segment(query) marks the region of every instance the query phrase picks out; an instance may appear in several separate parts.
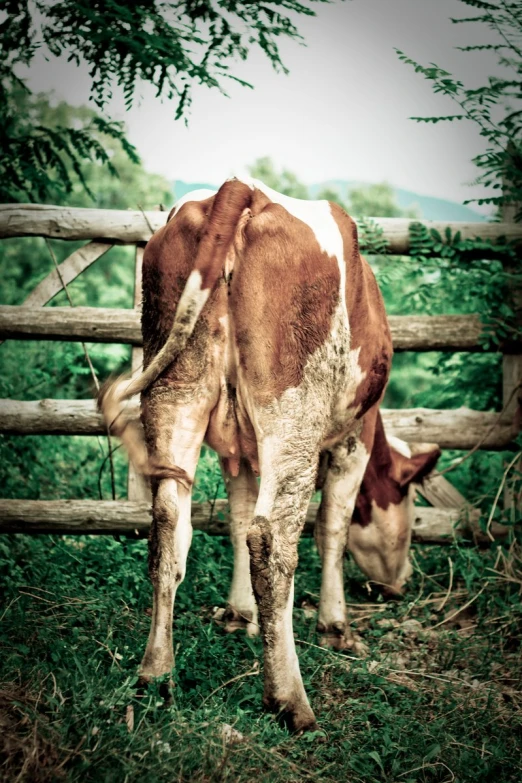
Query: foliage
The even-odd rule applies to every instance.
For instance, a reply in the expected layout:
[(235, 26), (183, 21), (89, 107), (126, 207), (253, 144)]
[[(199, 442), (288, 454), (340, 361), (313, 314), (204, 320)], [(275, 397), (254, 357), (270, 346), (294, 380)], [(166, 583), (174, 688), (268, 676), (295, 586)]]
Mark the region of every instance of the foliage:
[(130, 4), (121, 0), (93, 4), (88, 0), (57, 0), (51, 3), (40, 0), (4, 0), (0, 28), (0, 108), (3, 120), (0, 132), (0, 166), (1, 198), (5, 201), (31, 200), (47, 201), (50, 191), (59, 187), (63, 195), (71, 193), (70, 167), (89, 193), (81, 168), (85, 160), (106, 165), (111, 172), (116, 173), (105, 146), (107, 139), (117, 140), (131, 160), (138, 162), (136, 151), (126, 139), (123, 125), (94, 113), (89, 123), (78, 127), (37, 125), (24, 111), (24, 102), (31, 96), (23, 76), (39, 51), (87, 66), (91, 80), (91, 96), (100, 110), (104, 109), (115, 86), (122, 88), (127, 109), (132, 105), (138, 84), (142, 80), (151, 83), (158, 95), (176, 102), (176, 119), (186, 115), (190, 105), (193, 84), (201, 84), (224, 92), (224, 80), (230, 79), (250, 87), (248, 83), (230, 72), (230, 62), (246, 59), (252, 45), (262, 50), (276, 70), (286, 72), (279, 53), (278, 40), (281, 36), (296, 40), (301, 39), (292, 17), (299, 14), (315, 16), (314, 4), (330, 0), (281, 0), (258, 3), (234, 0), (196, 0), (137, 0)]
[(517, 267), (518, 250), (515, 245), (500, 241), (496, 243), (478, 239), (462, 239), (459, 230), (453, 235), (448, 226), (443, 238), (436, 229), (429, 229), (418, 222), (410, 225), (410, 256), (412, 263), (425, 272), (426, 281), (418, 286), (416, 293), (419, 304), (428, 314), (433, 312), (433, 285), (442, 284), (443, 289), (458, 292), (458, 297), (449, 307), (459, 307), (459, 312), (479, 313), (487, 328), (483, 337), (484, 347), (497, 346), (506, 338), (519, 339), (522, 335), (515, 321), (515, 313), (508, 296), (509, 287), (520, 287), (522, 283), (522, 273), (509, 273), (504, 270)]
[(487, 144), (486, 150), (474, 158), (480, 173), (477, 181), (487, 188), (503, 192), (468, 201), (476, 201), (480, 204), (493, 204), (499, 207), (513, 205), (519, 210), (517, 219), (521, 219), (520, 205), (522, 201), (522, 109), (520, 105), (522, 82), (522, 0), (499, 0), (495, 3), (482, 0), (459, 0), (464, 4), (480, 12), (475, 16), (451, 20), (455, 23), (478, 24), (486, 27), (495, 34), (495, 43), (483, 43), (459, 48), (467, 52), (485, 51), (495, 53), (504, 76), (490, 76), (486, 85), (478, 88), (470, 88), (446, 70), (434, 64), (424, 66), (406, 56), (402, 51), (397, 50), (399, 58), (431, 82), (434, 92), (447, 96), (459, 107), (459, 113), (445, 116), (413, 117), (417, 121), (435, 123), (442, 121), (470, 121), (476, 125)]
[(383, 182), (351, 188), (349, 195), (349, 200), (347, 211), (354, 216), (393, 217), (418, 218), (418, 212), (416, 208), (402, 209), (397, 205), (392, 187), (387, 182)]
[(249, 174), (280, 193), (291, 197), (303, 199), (309, 198), (308, 189), (306, 185), (300, 181), (294, 173), (286, 169), (278, 172), (272, 159), (268, 157), (262, 157), (255, 160), (253, 164), (248, 167)]
[[(0, 171), (6, 171), (0, 186), (0, 196), (6, 202), (26, 199), (73, 206), (119, 208), (146, 206), (150, 208), (162, 201), (169, 203), (172, 197), (167, 181), (162, 177), (144, 172), (132, 147), (126, 138), (124, 124), (118, 125), (118, 134), (107, 134), (96, 112), (85, 106), (74, 107), (56, 99), (52, 93), (32, 95), (19, 89), (12, 105), (6, 114), (8, 118), (0, 133), (2, 134), (10, 121), (11, 111), (15, 123), (25, 123), (29, 129), (42, 128), (60, 141), (55, 150), (57, 160), (41, 159), (41, 170), (32, 166), (32, 155), (40, 156), (38, 144), (25, 149), (24, 135), (20, 135), (19, 154), (7, 143), (2, 143), (0, 150)], [(90, 159), (76, 139), (78, 133), (89, 137), (99, 154)], [(22, 181), (16, 173), (10, 181), (8, 170), (10, 166), (26, 173), (28, 179)], [(39, 184), (41, 175), (41, 187), (32, 176), (37, 175)], [(131, 202), (125, 192), (132, 192)], [(108, 165), (100, 168), (100, 162)], [(6, 158), (4, 167), (2, 156)]]
[[(487, 353), (458, 353), (396, 354), (391, 379), (384, 403), (392, 407), (414, 406), (434, 408), (456, 408), (464, 405), (475, 410), (500, 410), (502, 406), (501, 354), (494, 353), (500, 339), (516, 336), (516, 330), (509, 324), (514, 314), (507, 303), (507, 285), (512, 281), (505, 273), (502, 261), (513, 259), (515, 251), (511, 245), (492, 245), (481, 240), (463, 240), (458, 232), (453, 236), (448, 228), (444, 238), (435, 230), (414, 222), (410, 226), (410, 256), (397, 259), (381, 256), (375, 259), (374, 268), (390, 314), (448, 315), (455, 314), (478, 314), (484, 325), (482, 340)], [(487, 472), (487, 483), (473, 479), (478, 473), (484, 477), (483, 455), (476, 454), (462, 468), (454, 472), (451, 477), (462, 489), (471, 490), (466, 495), (471, 501), (480, 496), (484, 507), (484, 494), (494, 495), (501, 472), (501, 459), (488, 453), (487, 458), (493, 469)]]
[[(87, 498), (110, 497), (106, 457), (107, 447), (104, 439), (85, 437), (25, 436), (0, 436), (0, 454), (2, 493), (3, 497), (46, 498)], [(16, 341), (9, 340), (0, 346), (0, 397), (26, 400), (47, 398), (92, 399), (94, 391), (92, 379), (81, 344), (74, 343)], [(83, 171), (97, 206), (108, 208), (152, 208), (161, 201), (168, 209), (172, 200), (169, 183), (161, 176), (147, 173), (141, 165), (131, 162), (115, 141), (110, 141), (106, 147), (118, 169), (119, 178), (115, 180), (107, 170), (98, 170), (96, 163), (84, 165)], [(132, 307), (134, 286), (134, 247), (116, 246), (78, 277), (68, 287), (74, 306)], [(21, 304), (34, 287), (53, 270), (53, 262), (44, 239), (29, 237), (1, 240), (0, 247), (1, 304)], [(39, 95), (27, 99), (27, 109), (37, 121), (54, 128), (89, 122), (95, 113), (87, 107), (71, 107), (63, 103), (53, 104), (49, 96)], [(130, 346), (93, 344), (88, 347), (90, 357), (99, 379), (124, 369), (130, 358)], [(74, 171), (69, 171), (72, 188), (66, 202), (72, 206), (89, 206), (92, 202)], [(117, 496), (125, 498), (127, 469), (124, 454), (119, 450), (115, 455)], [(51, 241), (51, 247), (59, 263), (83, 243)], [(51, 200), (61, 202), (60, 184), (53, 183), (50, 193)], [(50, 305), (68, 305), (65, 294), (60, 293)]]
[[(417, 208), (402, 209), (398, 206), (393, 189), (387, 182), (351, 187), (347, 198), (343, 199), (337, 188), (329, 185), (319, 190), (315, 198), (321, 200), (327, 200), (337, 203), (350, 214), (358, 218), (364, 218), (368, 216), (379, 217), (418, 217)], [(285, 168), (278, 171), (276, 164), (270, 157), (265, 156), (256, 159), (248, 168), (248, 173), (280, 193), (294, 198), (311, 199), (309, 188), (293, 172)]]
[[(38, 396), (91, 397), (92, 393), (90, 375), (80, 346), (8, 341), (0, 349), (4, 371), (2, 376), (3, 394), (29, 400), (33, 391)], [(119, 179), (114, 179), (108, 171), (99, 171), (95, 164), (84, 165), (83, 171), (96, 205), (105, 208), (153, 208), (160, 200), (168, 208), (172, 199), (169, 183), (161, 176), (147, 173), (139, 164), (131, 162), (115, 142), (110, 142), (106, 147), (119, 169)], [(133, 306), (134, 272), (134, 249), (117, 245), (68, 286), (74, 306), (129, 307)], [(47, 244), (42, 238), (3, 239), (0, 245), (1, 296), (3, 304), (21, 304), (34, 287), (51, 272), (54, 266)], [(89, 121), (96, 114), (87, 107), (71, 107), (64, 103), (52, 104), (49, 96), (40, 95), (28, 100), (27, 107), (33, 117), (52, 128)], [(89, 350), (96, 368), (103, 378), (129, 357), (129, 347), (94, 345)], [(72, 189), (66, 201), (71, 206), (87, 206), (93, 204), (75, 171), (69, 171)], [(59, 263), (83, 244), (75, 242), (52, 241), (51, 247)], [(60, 202), (60, 184), (49, 191), (54, 202)], [(65, 294), (60, 293), (51, 304), (67, 305)], [(32, 374), (29, 379), (22, 370), (31, 367)]]
[(61, 201), (73, 192), (75, 181), (79, 182), (88, 195), (93, 196), (84, 171), (85, 162), (97, 164), (97, 168), (105, 166), (113, 176), (118, 175), (110, 154), (110, 142), (116, 142), (130, 160), (137, 164), (139, 159), (135, 149), (126, 139), (123, 123), (108, 121), (92, 111), (84, 111), (82, 120), (71, 127), (61, 123), (44, 124), (38, 115), (41, 99), (34, 99), (20, 82), (12, 90), (3, 89), (0, 81), (0, 110), (3, 120), (0, 126), (0, 200), (5, 203), (24, 200), (35, 201)]
[[(486, 85), (471, 89), (447, 71), (434, 64), (423, 66), (397, 50), (399, 58), (429, 80), (434, 91), (450, 98), (459, 107), (460, 113), (446, 116), (413, 117), (420, 122), (469, 121), (477, 126), (486, 143), (486, 150), (473, 159), (479, 170), (477, 182), (497, 193), (469, 201), (498, 206), (504, 219), (520, 219), (522, 199), (522, 150), (521, 146), (522, 112), (520, 101), (522, 81), (522, 51), (520, 44), (522, 29), (522, 0), (501, 0), (494, 2), (479, 0), (460, 0), (466, 5), (478, 11), (476, 16), (451, 20), (455, 23), (476, 24), (493, 32), (496, 42), (458, 47), (467, 53), (485, 51), (495, 54), (503, 76), (490, 76)], [(417, 272), (427, 277), (412, 293), (412, 304), (421, 303), (424, 312), (432, 312), (444, 293), (447, 307), (457, 306), (459, 312), (478, 312), (485, 324), (484, 343), (501, 338), (520, 338), (519, 302), (511, 294), (521, 287), (520, 262), (512, 247), (496, 247), (497, 262), (480, 260), (487, 244), (478, 241), (462, 243), (460, 237), (446, 237), (447, 243), (420, 226), (412, 226), (412, 263), (418, 263)], [(448, 404), (453, 405), (463, 401), (478, 409), (501, 406), (500, 358), (491, 354), (473, 356), (455, 354), (441, 357), (436, 368)], [(501, 462), (498, 456), (477, 454), (452, 476), (465, 485), (467, 496), (484, 502), (501, 473)], [(438, 398), (427, 390), (418, 400)], [(438, 284), (438, 292), (433, 296), (433, 282)], [(433, 256), (442, 256), (435, 264), (430, 260)], [(430, 281), (429, 266), (434, 269)], [(498, 338), (493, 338), (492, 326)]]
[(316, 198), (332, 201), (339, 204), (351, 215), (358, 218), (364, 218), (368, 216), (377, 217), (418, 217), (417, 208), (403, 209), (397, 205), (393, 189), (387, 182), (355, 186), (350, 188), (347, 199), (343, 200), (335, 187), (327, 186), (322, 188), (317, 194)]

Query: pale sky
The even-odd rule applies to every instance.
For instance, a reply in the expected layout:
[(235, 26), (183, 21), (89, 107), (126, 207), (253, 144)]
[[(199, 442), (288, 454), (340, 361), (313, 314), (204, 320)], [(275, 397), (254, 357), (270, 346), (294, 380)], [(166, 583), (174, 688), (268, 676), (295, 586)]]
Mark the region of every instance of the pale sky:
[[(337, 0), (328, 6), (317, 5), (317, 18), (297, 18), (297, 25), (306, 42), (306, 48), (288, 40), (281, 43), (282, 58), (291, 75), (276, 74), (263, 54), (254, 51), (246, 63), (239, 62), (232, 72), (254, 84), (254, 91), (229, 82), (229, 99), (208, 88), (196, 87), (188, 127), (174, 119), (174, 105), (158, 100), (148, 85), (141, 86), (139, 102), (126, 113), (120, 96), (114, 99), (109, 112), (114, 119), (124, 119), (146, 167), (171, 179), (219, 184), (232, 174), (241, 175), (258, 156), (270, 156), (278, 166), (289, 168), (308, 184), (334, 178), (375, 182), (383, 181), (424, 194), (460, 201), (483, 193), (469, 184), (477, 174), (470, 158), (484, 149), (484, 143), (471, 123), (419, 124), (408, 119), (411, 115), (454, 114), (459, 110), (449, 99), (434, 95), (427, 80), (399, 61), (394, 48), (402, 49), (407, 55), (425, 65), (433, 61), (472, 87), (481, 85), (496, 68), (495, 59), (486, 53), (468, 54), (454, 50), (456, 46), (491, 41), (491, 33), (482, 25), (452, 25), (449, 16), (473, 16), (473, 9), (456, 0)], [(87, 102), (89, 80), (85, 71), (62, 61), (37, 59), (31, 70), (30, 83), (34, 90), (55, 90), (57, 96), (74, 104)]]

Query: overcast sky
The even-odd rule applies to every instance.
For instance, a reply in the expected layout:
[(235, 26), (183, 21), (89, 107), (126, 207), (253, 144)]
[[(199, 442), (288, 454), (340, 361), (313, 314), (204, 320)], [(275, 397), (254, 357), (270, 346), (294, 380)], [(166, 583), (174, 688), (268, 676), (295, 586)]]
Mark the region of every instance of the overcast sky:
[[(229, 99), (207, 88), (196, 88), (188, 127), (174, 119), (174, 104), (162, 103), (146, 85), (140, 88), (141, 99), (128, 113), (123, 110), (121, 98), (115, 99), (109, 111), (114, 117), (127, 121), (130, 140), (136, 145), (146, 167), (171, 179), (218, 184), (232, 174), (241, 175), (257, 156), (270, 156), (276, 164), (290, 169), (308, 184), (334, 178), (375, 182), (385, 181), (424, 194), (461, 201), (483, 192), (468, 185), (477, 173), (470, 159), (485, 146), (471, 123), (417, 124), (408, 118), (413, 115), (459, 113), (450, 100), (433, 94), (429, 83), (397, 59), (395, 47), (421, 63), (436, 62), (471, 86), (479, 86), (497, 67), (489, 54), (466, 54), (455, 50), (456, 46), (487, 41), (491, 34), (481, 25), (452, 25), (450, 16), (473, 16), (473, 10), (457, 0), (337, 0), (328, 6), (317, 5), (317, 17), (296, 20), (307, 46), (284, 40), (281, 47), (282, 57), (291, 74), (276, 74), (263, 54), (254, 51), (246, 63), (238, 62), (234, 73), (254, 84), (253, 91), (230, 82)], [(29, 79), (34, 90), (55, 90), (57, 96), (76, 104), (88, 101), (89, 80), (84, 70), (65, 63), (36, 60)]]

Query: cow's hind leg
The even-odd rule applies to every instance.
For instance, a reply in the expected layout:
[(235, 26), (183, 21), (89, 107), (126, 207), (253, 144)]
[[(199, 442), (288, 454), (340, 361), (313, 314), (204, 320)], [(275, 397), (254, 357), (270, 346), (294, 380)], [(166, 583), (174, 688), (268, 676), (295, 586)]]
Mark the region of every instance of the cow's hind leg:
[(315, 525), (315, 538), (322, 562), (322, 578), (317, 628), (322, 637), (322, 643), (338, 649), (352, 648), (357, 652), (363, 653), (364, 648), (359, 639), (348, 631), (344, 591), (343, 566), (349, 528), (357, 496), (364, 474), (369, 456), (363, 442), (350, 437), (343, 442), (333, 447), (328, 453), (328, 468), (322, 494), (322, 498)]
[(259, 611), (264, 648), (264, 703), (266, 707), (278, 713), (292, 731), (299, 732), (316, 728), (316, 721), (304, 689), (294, 642), (292, 616), (294, 589), (294, 574), (298, 557), (297, 548), (300, 535), (305, 521), (308, 504), (315, 485), (318, 453), (306, 453), (299, 439), (291, 445), (277, 443), (276, 439), (266, 439), (261, 447), (261, 485), (254, 518), (248, 536), (248, 546), (250, 551), (252, 583)]
[(227, 469), (227, 459), (221, 462), (230, 505), (230, 534), (234, 552), (233, 576), (224, 617), (225, 629), (229, 632), (244, 628), (249, 636), (259, 634), (259, 628), (257, 607), (252, 589), (250, 570), (250, 559), (247, 544), (247, 534), (253, 518), (258, 492), (258, 488), (255, 476), (248, 463), (243, 458), (240, 462), (238, 476), (233, 476)]
[[(172, 619), (175, 594), (185, 574), (187, 556), (192, 537), (191, 514), (191, 489), (171, 479), (162, 479), (154, 481), (153, 492), (153, 520), (149, 540), (149, 572), (153, 587), (153, 602), (151, 628), (146, 648), (140, 668), (140, 678), (143, 683), (172, 672), (173, 664)], [(166, 403), (155, 404), (149, 400), (145, 410), (144, 420), (150, 453), (163, 464), (173, 464), (185, 470), (189, 478), (193, 479), (208, 420), (203, 413), (192, 406), (177, 406)]]

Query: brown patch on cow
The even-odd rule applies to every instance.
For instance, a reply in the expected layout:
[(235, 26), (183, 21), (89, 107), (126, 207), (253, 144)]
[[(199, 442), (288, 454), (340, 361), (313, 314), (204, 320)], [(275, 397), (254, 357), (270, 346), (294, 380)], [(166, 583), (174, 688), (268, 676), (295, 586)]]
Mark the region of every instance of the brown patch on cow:
[(187, 202), (179, 210), (175, 217), (155, 233), (146, 246), (143, 260), (142, 283), (143, 291), (142, 328), (144, 344), (144, 362), (145, 368), (165, 343), (170, 333), (176, 308), (190, 273), (193, 269), (200, 241), (207, 222), (207, 215), (211, 208), (214, 196), (200, 202)]
[(434, 448), (427, 452), (414, 454), (410, 457), (405, 456), (390, 446), (392, 460), (391, 477), (403, 488), (408, 486), (412, 483), (420, 483), (434, 468), (441, 453), (440, 449)]
[(244, 412), (239, 404), (236, 408), (236, 414), (239, 430), (239, 439), (241, 455), (246, 459), (255, 475), (259, 476), (260, 472), (257, 440), (253, 425), (245, 411)]
[[(241, 258), (237, 260), (231, 287), (230, 302), (234, 317), (235, 339), (245, 383), (259, 402), (266, 402), (281, 395), (286, 389), (299, 386), (303, 378), (305, 366), (310, 355), (325, 343), (330, 333), (334, 311), (339, 301), (340, 274), (336, 259), (321, 251), (312, 229), (304, 223), (291, 215), (281, 206), (267, 200), (261, 212), (253, 215), (245, 227)], [(251, 207), (252, 213), (256, 206), (255, 202)]]
[[(372, 520), (371, 507), (373, 502), (383, 510), (389, 509), (390, 504), (399, 505), (407, 494), (411, 483), (420, 483), (433, 469), (440, 455), (440, 450), (436, 448), (424, 453), (416, 454), (411, 457), (404, 456), (394, 449), (387, 441), (380, 412), (376, 411), (375, 424), (370, 421), (363, 426), (362, 438), (367, 449), (370, 442), (370, 457), (357, 499), (352, 522), (366, 527)], [(373, 414), (372, 410), (367, 416)]]
[(205, 437), (205, 441), (210, 447), (224, 458), (228, 467), (226, 469), (233, 476), (237, 476), (239, 471), (240, 446), (238, 421), (236, 415), (236, 390), (229, 384), (222, 381), (217, 405), (211, 413)]
[(351, 349), (360, 349), (359, 358), (359, 365), (364, 374), (364, 378), (357, 390), (353, 406), (357, 412), (355, 417), (360, 418), (382, 398), (389, 376), (393, 352), (392, 341), (382, 296), (372, 270), (364, 258), (360, 255), (356, 224), (339, 205), (331, 204), (332, 213), (342, 235), (346, 268), (346, 302), (351, 334)]
[(399, 484), (391, 479), (392, 458), (391, 449), (386, 438), (380, 413), (378, 413), (375, 424), (373, 444), (370, 457), (357, 499), (352, 522), (367, 526), (371, 521), (371, 505), (373, 500), (382, 510), (387, 509), (391, 503), (398, 505), (406, 495), (407, 489), (403, 491)]
[[(389, 354), (384, 350), (380, 356), (374, 356), (370, 364), (369, 369), (364, 369), (365, 364), (365, 360), (370, 351), (362, 349), (359, 359), (359, 363), (365, 374), (364, 382), (358, 387), (353, 406), (358, 410), (355, 416), (356, 420), (360, 418), (375, 405), (379, 402), (383, 394), (389, 377), (390, 367)], [(361, 354), (364, 358), (361, 361)]]

